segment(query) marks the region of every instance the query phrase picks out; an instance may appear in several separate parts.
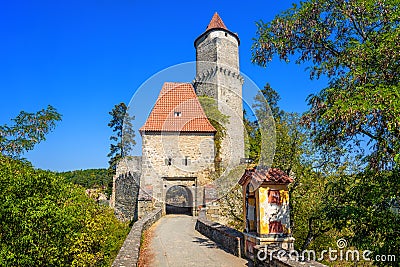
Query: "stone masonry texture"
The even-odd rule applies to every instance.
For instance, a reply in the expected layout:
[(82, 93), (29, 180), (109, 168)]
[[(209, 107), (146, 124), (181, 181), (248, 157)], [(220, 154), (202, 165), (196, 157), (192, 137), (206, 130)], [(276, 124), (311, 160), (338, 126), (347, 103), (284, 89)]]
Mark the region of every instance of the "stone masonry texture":
[(110, 204), (110, 206), (114, 208), (114, 211), (118, 219), (122, 221), (129, 221), (137, 219), (137, 204), (139, 192), (139, 187), (141, 172), (141, 157), (133, 157), (129, 159), (123, 159), (118, 163), (116, 175), (113, 178), (113, 189)]
[[(117, 174), (114, 178), (114, 186), (111, 204), (115, 209), (118, 216), (125, 219), (134, 219), (142, 217), (156, 207), (164, 206), (165, 196), (168, 189), (175, 185), (185, 186), (192, 194), (193, 206), (204, 203), (204, 185), (210, 183), (210, 174), (215, 170), (214, 161), (215, 157), (214, 138), (214, 133), (202, 132), (178, 132), (142, 131), (142, 157), (137, 157), (125, 164), (121, 163), (117, 169)], [(198, 38), (195, 43), (196, 51), (196, 76), (193, 84), (195, 88), (197, 96), (209, 95), (217, 101), (219, 110), (230, 118), (226, 126), (226, 136), (222, 142), (221, 151), (222, 167), (228, 171), (238, 165), (244, 156), (244, 138), (242, 92), (243, 78), (240, 74), (238, 53), (239, 47), (239, 40), (236, 35), (227, 30), (215, 28), (209, 30)]]
[(197, 95), (201, 96), (205, 95), (214, 98), (218, 104), (218, 108), (221, 112), (229, 117), (229, 122), (225, 126), (227, 130), (225, 139), (222, 144), (222, 151), (221, 155), (222, 161), (224, 167), (233, 167), (239, 164), (240, 160), (244, 157), (244, 137), (243, 116), (242, 93), (243, 78), (240, 74), (239, 66), (238, 45), (238, 40), (231, 33), (218, 29), (214, 29), (197, 40), (195, 44), (196, 50), (196, 77), (194, 81), (194, 85)]
[(162, 213), (161, 209), (157, 209), (142, 219), (134, 223), (130, 231), (113, 263), (112, 267), (132, 267), (137, 265), (139, 258), (140, 249), (142, 233), (146, 230), (158, 220), (162, 217)]

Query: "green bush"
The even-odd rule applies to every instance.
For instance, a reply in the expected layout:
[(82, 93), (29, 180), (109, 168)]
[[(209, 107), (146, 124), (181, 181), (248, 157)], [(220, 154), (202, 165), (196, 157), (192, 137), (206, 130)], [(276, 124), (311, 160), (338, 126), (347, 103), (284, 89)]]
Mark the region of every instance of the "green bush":
[(98, 205), (91, 199), (86, 196), (82, 187), (67, 182), (59, 175), (48, 171), (36, 170), (28, 163), (11, 159), (0, 155), (0, 224), (0, 266), (109, 266), (119, 249), (128, 231), (128, 226), (117, 221), (111, 209)]
[(62, 176), (67, 180), (75, 184), (79, 184), (87, 189), (102, 187), (107, 187), (111, 183), (112, 185), (112, 176), (109, 175), (107, 169), (89, 169), (85, 170), (77, 170), (58, 173)]

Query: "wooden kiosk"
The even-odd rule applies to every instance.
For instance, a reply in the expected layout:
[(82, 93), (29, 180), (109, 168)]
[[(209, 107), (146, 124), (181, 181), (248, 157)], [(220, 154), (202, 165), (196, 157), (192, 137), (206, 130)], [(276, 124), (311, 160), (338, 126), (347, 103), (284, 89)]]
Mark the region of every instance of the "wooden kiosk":
[(275, 245), (287, 250), (293, 250), (294, 239), (291, 234), (290, 223), (289, 198), (288, 185), (293, 182), (292, 178), (282, 171), (276, 168), (264, 169), (253, 168), (246, 170), (239, 182), (242, 187), (245, 223), (244, 228), (245, 252), (246, 256), (253, 258), (253, 248), (257, 245)]

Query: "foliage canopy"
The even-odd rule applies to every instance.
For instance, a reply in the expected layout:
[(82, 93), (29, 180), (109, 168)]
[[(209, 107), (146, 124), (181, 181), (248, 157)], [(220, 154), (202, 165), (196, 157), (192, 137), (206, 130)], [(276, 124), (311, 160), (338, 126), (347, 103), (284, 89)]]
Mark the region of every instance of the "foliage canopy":
[(110, 137), (110, 140), (114, 142), (110, 146), (110, 151), (107, 156), (110, 158), (109, 163), (109, 169), (111, 176), (116, 173), (117, 164), (119, 160), (129, 155), (133, 148), (136, 143), (134, 139), (135, 135), (133, 128), (132, 121), (134, 120), (134, 116), (130, 116), (128, 109), (125, 103), (122, 102), (116, 105), (115, 105), (111, 112), (108, 113), (113, 117), (108, 124), (108, 125), (112, 130), (115, 134)]
[(373, 168), (393, 168), (393, 161), (400, 149), (400, 53), (400, 9), (398, 0), (377, 1), (373, 0), (308, 0), (284, 12), (268, 23), (258, 22), (257, 38), (253, 46), (253, 61), (265, 67), (275, 54), (281, 59), (287, 61), (295, 57), (298, 64), (309, 64), (308, 69), (312, 78), (324, 75), (328, 77), (329, 85), (318, 94), (309, 96), (310, 111), (303, 117), (303, 123), (311, 128), (316, 141), (320, 146), (358, 148), (362, 142), (367, 139), (369, 155), (364, 149), (362, 152)]
[[(334, 163), (329, 173), (325, 173), (320, 179), (328, 179), (323, 185), (325, 195), (320, 203), (323, 211), (321, 215), (329, 224), (342, 232), (353, 245), (359, 248), (372, 250), (376, 254), (392, 254), (400, 247), (399, 230), (399, 194), (398, 178), (400, 159), (400, 5), (398, 0), (377, 1), (373, 0), (308, 0), (292, 7), (278, 15), (269, 23), (259, 22), (256, 39), (253, 46), (253, 62), (265, 67), (272, 60), (274, 55), (287, 62), (293, 58), (299, 64), (305, 64), (310, 73), (311, 78), (327, 77), (329, 84), (318, 93), (308, 97), (310, 108), (302, 117), (301, 123), (309, 129), (313, 143), (323, 157)], [(356, 161), (348, 161), (352, 156)]]
[(225, 125), (229, 122), (229, 116), (225, 115), (219, 111), (217, 101), (211, 97), (205, 96), (200, 96), (198, 99), (208, 119), (217, 132), (216, 132), (214, 137), (215, 155), (215, 170), (218, 175), (222, 173), (221, 158), (221, 150), (222, 142), (226, 134), (226, 129)]
[(0, 155), (0, 211), (0, 266), (109, 266), (119, 249), (128, 231), (128, 226), (117, 221), (111, 209), (107, 207), (97, 205), (93, 200), (86, 196), (83, 188), (67, 182), (60, 176), (51, 172), (34, 169), (29, 163), (19, 161)]
[(17, 117), (13, 119), (14, 125), (4, 125), (0, 126), (0, 150), (1, 154), (11, 157), (18, 158), (26, 151), (32, 150), (34, 146), (42, 141), (46, 140), (46, 134), (52, 131), (56, 127), (56, 122), (61, 120), (61, 115), (57, 112), (55, 108), (49, 105), (46, 109), (43, 109), (35, 113), (29, 113), (22, 110)]

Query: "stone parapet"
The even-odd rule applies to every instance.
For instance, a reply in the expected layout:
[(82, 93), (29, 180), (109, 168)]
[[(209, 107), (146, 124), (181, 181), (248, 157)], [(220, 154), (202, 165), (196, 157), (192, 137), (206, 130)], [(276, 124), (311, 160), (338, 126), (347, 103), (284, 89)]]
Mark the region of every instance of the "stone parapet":
[[(206, 219), (205, 209), (199, 213), (199, 217), (196, 223), (196, 230), (203, 235), (217, 243), (228, 252), (239, 257), (245, 257), (245, 253), (244, 234), (236, 230), (218, 223), (213, 222)], [(303, 260), (300, 256), (296, 255), (289, 257), (290, 251), (278, 246), (271, 245), (266, 246), (257, 245), (253, 247), (254, 256), (248, 259), (253, 260), (254, 266), (267, 267), (298, 267), (303, 266), (326, 267), (328, 266), (312, 260)]]
[(119, 252), (112, 265), (112, 267), (120, 267), (137, 266), (139, 258), (141, 241), (142, 233), (146, 230), (157, 221), (161, 218), (162, 214), (162, 209), (157, 209), (142, 219), (134, 223)]
[(129, 172), (115, 177), (113, 183), (113, 189), (112, 206), (114, 209), (115, 214), (119, 220), (124, 221), (128, 221), (137, 220), (137, 212), (138, 214), (137, 205), (138, 197), (139, 193), (140, 173), (136, 172)]
[(220, 245), (230, 253), (241, 258), (244, 254), (243, 234), (235, 229), (225, 226), (215, 222), (209, 221), (203, 218), (199, 217), (196, 223), (195, 229), (200, 233), (205, 236), (209, 238)]
[[(136, 199), (138, 194), (137, 191), (139, 187), (139, 179), (141, 175), (141, 166), (142, 156), (131, 156), (122, 159), (117, 163), (116, 173), (113, 177), (113, 183), (112, 192), (109, 203), (110, 207), (114, 208), (117, 206), (125, 205), (128, 203), (132, 203), (132, 199), (127, 201), (125, 198), (124, 194), (128, 192), (128, 198), (130, 197)], [(129, 204), (128, 210), (130, 210), (133, 214), (135, 211), (135, 204)], [(123, 215), (129, 219), (130, 215), (127, 216)], [(119, 212), (116, 211), (117, 217)], [(127, 189), (132, 191), (127, 191)]]

